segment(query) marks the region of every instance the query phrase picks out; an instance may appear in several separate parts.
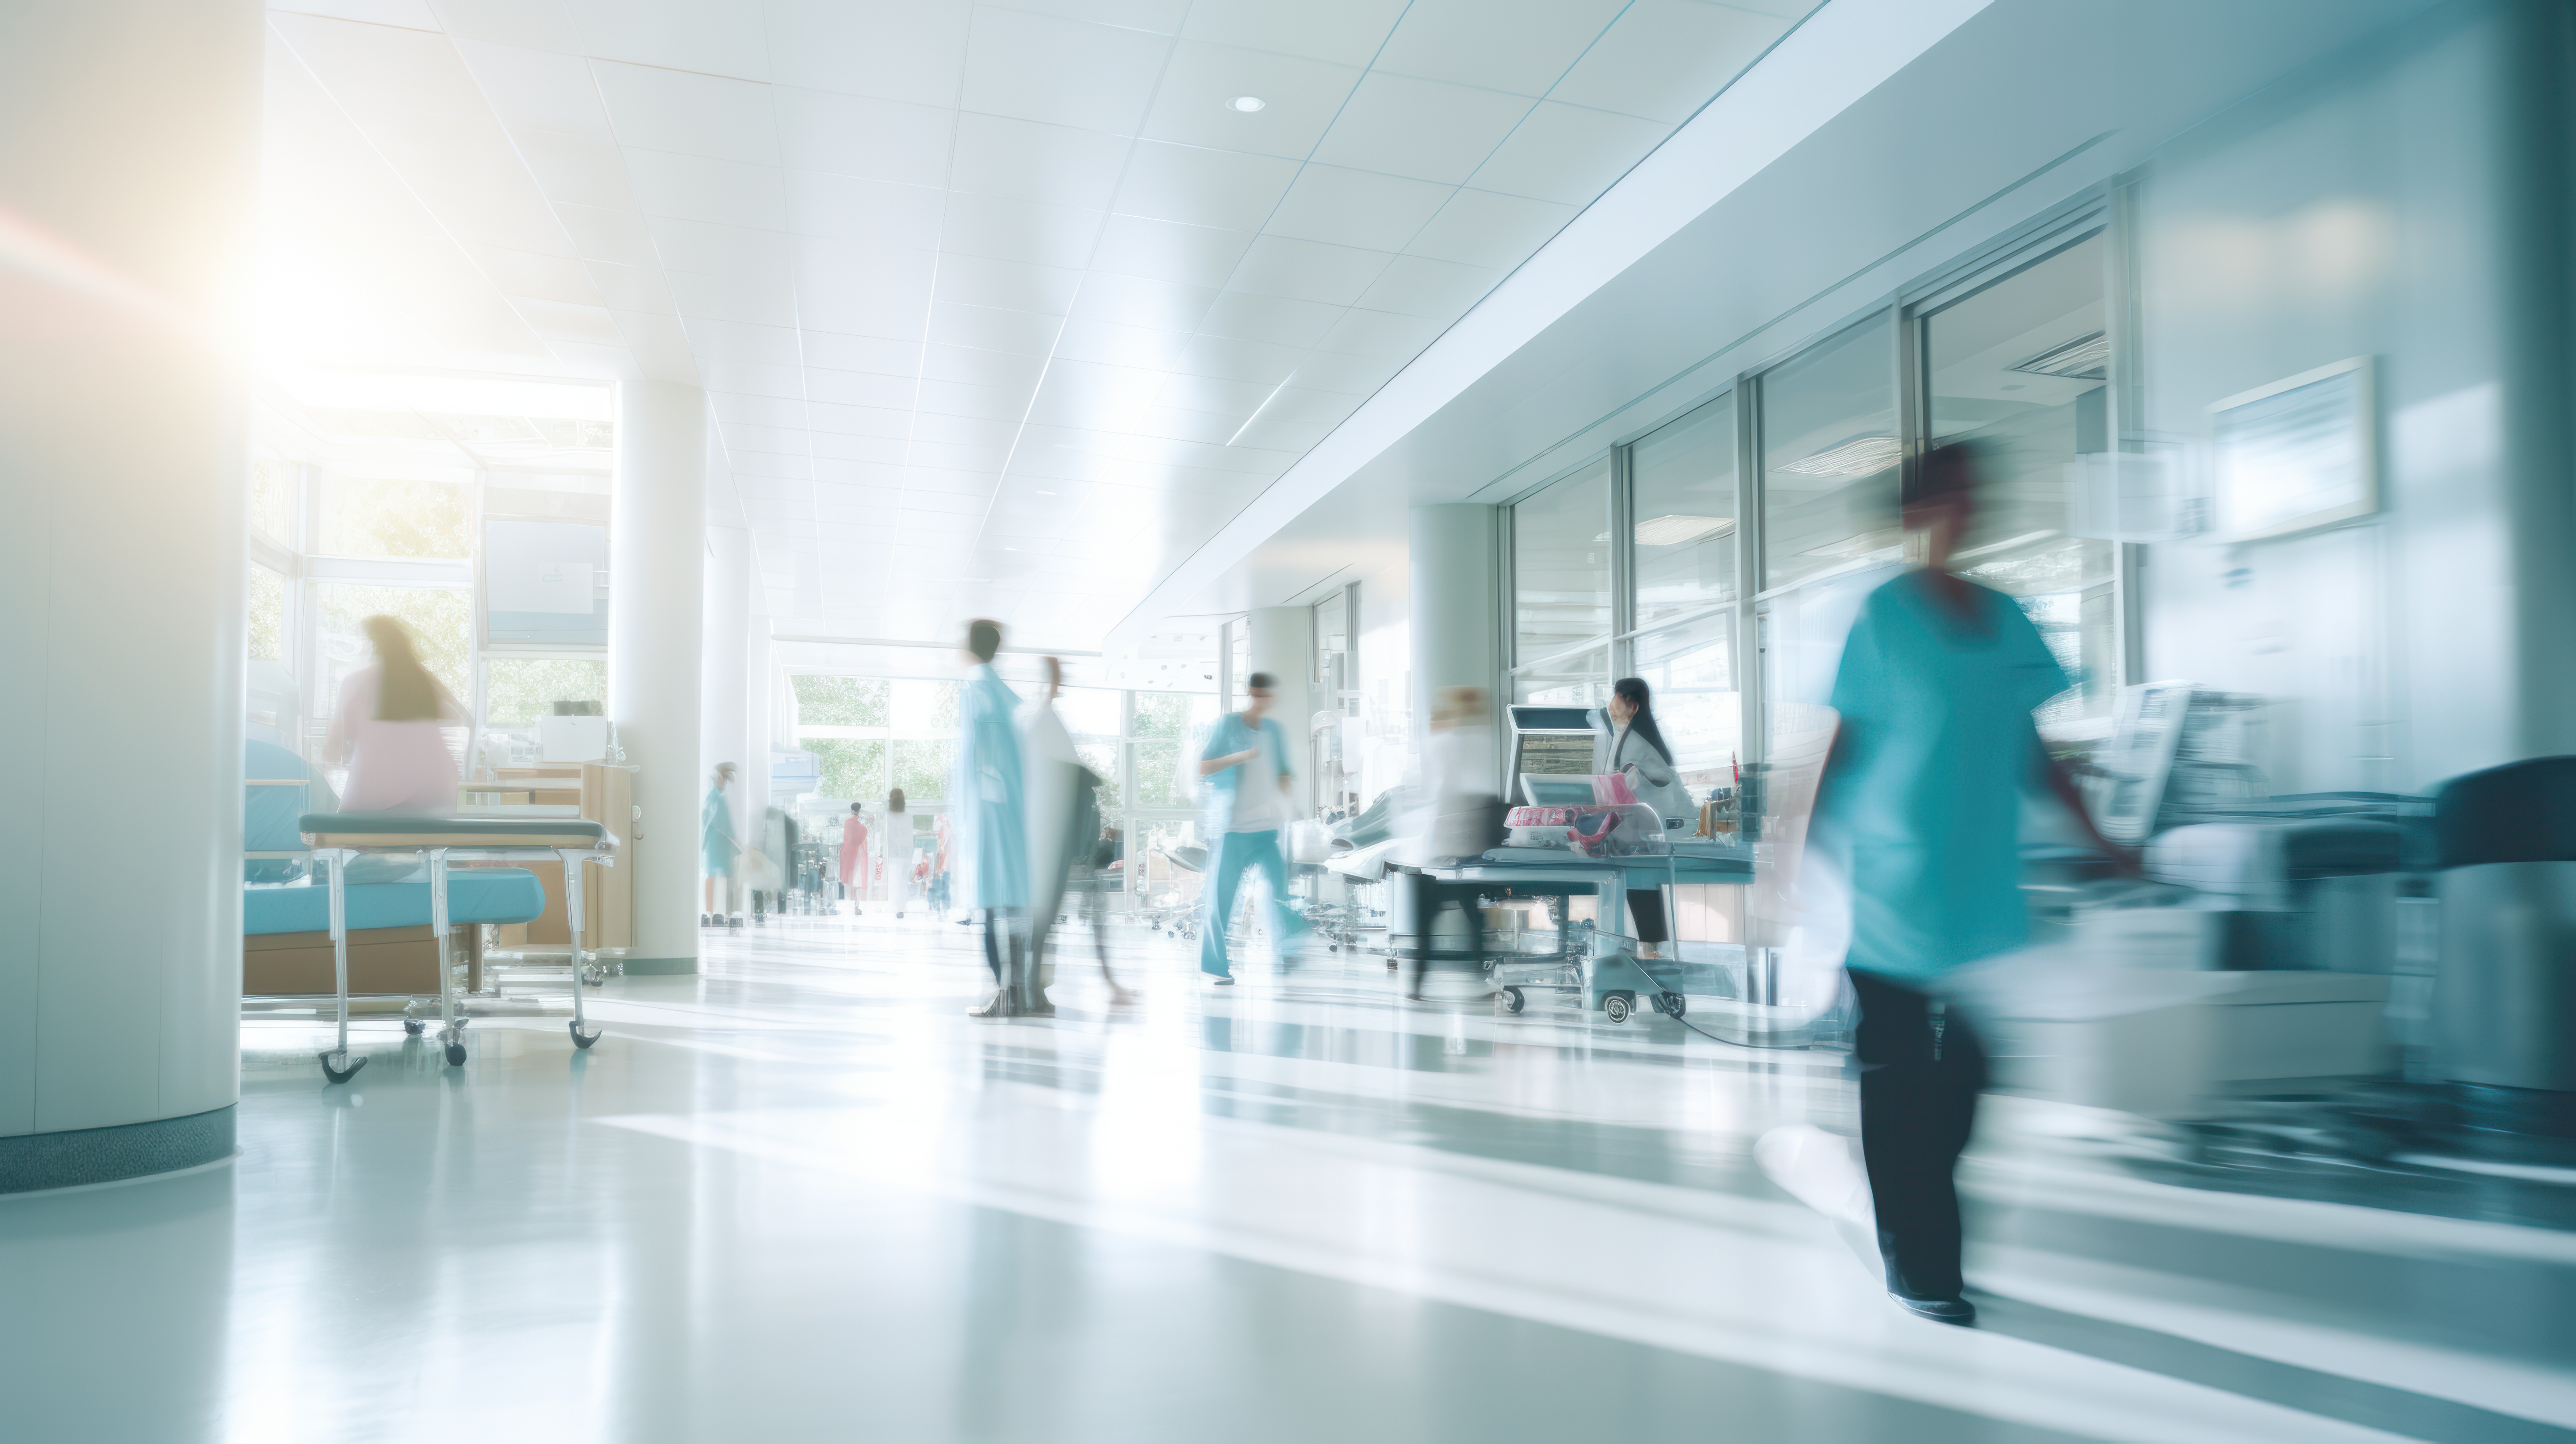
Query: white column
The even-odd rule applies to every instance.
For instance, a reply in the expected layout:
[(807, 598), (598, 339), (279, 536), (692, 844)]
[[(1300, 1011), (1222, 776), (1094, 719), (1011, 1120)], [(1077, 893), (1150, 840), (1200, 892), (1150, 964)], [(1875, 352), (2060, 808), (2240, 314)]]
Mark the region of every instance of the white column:
[(626, 965), (628, 972), (694, 973), (697, 957), (699, 744), (703, 596), (706, 403), (695, 387), (659, 382), (624, 382), (619, 384), (611, 529), (610, 712), (629, 763), (639, 767), (634, 794), (642, 811), (641, 838), (617, 865), (634, 869), (634, 941)]
[(1314, 649), (1311, 607), (1297, 606), (1253, 609), (1248, 615), (1250, 671), (1270, 674), (1276, 683), (1272, 713), (1287, 732), (1296, 779), (1290, 793), (1292, 817), (1311, 816), (1313, 795), (1308, 730), (1313, 712), (1318, 709), (1310, 682)]
[[(745, 780), (750, 772), (750, 743), (746, 653), (749, 633), (750, 576), (748, 532), (740, 527), (708, 528), (701, 680), (699, 771), (702, 786), (717, 764), (731, 762)], [(733, 792), (735, 836), (742, 838), (747, 780)]]
[(778, 683), (774, 674), (770, 618), (763, 593), (755, 591), (748, 634), (741, 656), (744, 693), (747, 704), (746, 783), (743, 794), (747, 826), (756, 827), (762, 823), (771, 800), (769, 762), (771, 748), (777, 745), (780, 723), (776, 715)]
[(1498, 508), (1470, 503), (1417, 507), (1410, 512), (1409, 592), (1414, 714), (1418, 728), (1427, 726), (1431, 697), (1441, 687), (1462, 685), (1493, 689), (1501, 683), (1499, 604), (1496, 545)]
[(1, 749), (17, 770), (12, 818), (0, 845), (0, 1192), (91, 1182), (195, 1165), (230, 1154), (238, 1086), (247, 383), (239, 359), (260, 137), (263, 10), (254, 0), (102, 0), (85, 4), (0, 7), (0, 209), (33, 232), (17, 260), (0, 262), (0, 611)]

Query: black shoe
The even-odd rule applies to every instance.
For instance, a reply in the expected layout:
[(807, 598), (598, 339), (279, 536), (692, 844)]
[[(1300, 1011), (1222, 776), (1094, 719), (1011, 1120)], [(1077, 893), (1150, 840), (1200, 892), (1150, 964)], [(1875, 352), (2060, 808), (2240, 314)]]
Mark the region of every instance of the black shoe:
[(1973, 1305), (1961, 1297), (1935, 1298), (1918, 1298), (1891, 1292), (1889, 1297), (1910, 1313), (1935, 1322), (1960, 1326), (1972, 1326), (1976, 1319), (1976, 1311)]
[(1237, 980), (1231, 975), (1213, 977), (1212, 986), (1223, 987), (1234, 986)]

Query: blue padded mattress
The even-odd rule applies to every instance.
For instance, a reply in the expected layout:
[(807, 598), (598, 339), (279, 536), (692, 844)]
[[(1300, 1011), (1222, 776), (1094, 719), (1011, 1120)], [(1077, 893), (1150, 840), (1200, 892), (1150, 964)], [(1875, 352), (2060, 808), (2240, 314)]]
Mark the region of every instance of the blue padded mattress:
[[(520, 923), (537, 918), (545, 908), (543, 889), (535, 873), (520, 869), (458, 869), (450, 870), (448, 892), (451, 923)], [(250, 885), (244, 888), (244, 929), (246, 936), (327, 931), (329, 926), (328, 887), (309, 881), (281, 886)], [(430, 922), (429, 885), (424, 881), (353, 885), (346, 888), (346, 923), (351, 930), (424, 926)]]

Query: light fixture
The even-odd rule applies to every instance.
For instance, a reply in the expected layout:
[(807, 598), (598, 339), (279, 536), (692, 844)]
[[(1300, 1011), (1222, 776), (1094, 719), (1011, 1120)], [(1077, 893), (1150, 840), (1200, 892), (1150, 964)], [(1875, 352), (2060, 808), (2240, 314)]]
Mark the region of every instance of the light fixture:
[(1854, 477), (1872, 475), (1895, 465), (1901, 455), (1901, 446), (1896, 437), (1863, 435), (1843, 442), (1824, 451), (1769, 468), (1772, 472), (1802, 475)]
[(2055, 346), (2008, 369), (2025, 373), (2082, 380), (2104, 381), (2107, 376), (2108, 343), (2106, 333), (2098, 331)]
[(1687, 515), (1664, 515), (1637, 523), (1635, 527), (1636, 544), (1651, 546), (1674, 546), (1696, 541), (1730, 529), (1733, 519)]
[(1265, 108), (1266, 102), (1257, 96), (1243, 95), (1234, 98), (1228, 102), (1229, 107), (1235, 111), (1248, 114), (1260, 111)]

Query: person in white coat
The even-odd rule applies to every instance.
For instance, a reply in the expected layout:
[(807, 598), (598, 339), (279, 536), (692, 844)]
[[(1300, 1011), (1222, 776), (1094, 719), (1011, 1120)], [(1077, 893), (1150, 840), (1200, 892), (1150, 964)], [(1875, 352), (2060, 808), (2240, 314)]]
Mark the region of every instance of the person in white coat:
[[(1639, 802), (1667, 821), (1696, 815), (1688, 789), (1679, 782), (1672, 754), (1654, 717), (1648, 685), (1642, 678), (1631, 677), (1618, 680), (1605, 707), (1590, 713), (1597, 735), (1593, 771), (1596, 775), (1614, 773), (1624, 776)], [(1641, 957), (1652, 959), (1671, 937), (1661, 894), (1652, 888), (1627, 891), (1628, 909), (1636, 927)]]
[[(1098, 784), (1089, 774), (1055, 704), (1062, 690), (1062, 668), (1057, 657), (1043, 658), (1045, 683), (1038, 695), (1023, 707), (1018, 722), (1022, 745), (1031, 902), (1031, 947), (1038, 966), (1040, 991), (1052, 981), (1052, 969), (1044, 960), (1052, 923), (1062, 906), (1069, 879), (1079, 869), (1084, 887), (1097, 889), (1090, 865), (1096, 842), (1097, 803), (1086, 809), (1084, 793)], [(1102, 972), (1115, 1004), (1132, 1001), (1109, 967), (1099, 907), (1088, 905)]]

